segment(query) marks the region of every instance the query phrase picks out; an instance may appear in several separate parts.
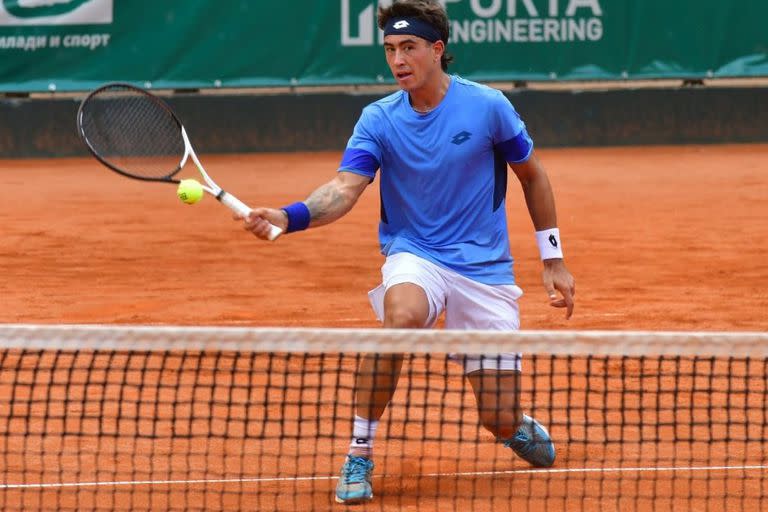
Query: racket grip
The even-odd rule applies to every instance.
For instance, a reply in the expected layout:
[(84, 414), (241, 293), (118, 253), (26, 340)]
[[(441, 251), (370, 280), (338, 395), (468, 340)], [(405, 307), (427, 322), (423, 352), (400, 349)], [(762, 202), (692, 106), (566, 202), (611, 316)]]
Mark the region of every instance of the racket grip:
[[(251, 210), (248, 206), (231, 194), (223, 191), (217, 199), (223, 204), (242, 217), (247, 217)], [(273, 241), (281, 235), (283, 231), (282, 229), (270, 223), (270, 231), (268, 237), (269, 241)]]
[(283, 233), (282, 229), (270, 223), (270, 232), (268, 236), (269, 241), (273, 241), (276, 239)]

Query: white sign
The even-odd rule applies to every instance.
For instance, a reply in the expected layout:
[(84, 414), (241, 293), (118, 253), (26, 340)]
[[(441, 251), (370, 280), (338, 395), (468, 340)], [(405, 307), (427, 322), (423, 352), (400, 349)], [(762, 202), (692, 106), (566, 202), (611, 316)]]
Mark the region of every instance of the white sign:
[[(604, 35), (602, 0), (441, 0), (450, 18), (451, 44), (471, 43), (475, 44), (492, 43), (564, 43), (578, 41), (600, 41)], [(341, 46), (370, 46), (383, 43), (383, 33), (376, 26), (376, 7), (391, 5), (392, 0), (341, 0)], [(455, 4), (466, 4), (472, 16), (461, 20), (450, 15), (456, 11)]]
[(111, 24), (113, 20), (113, 0), (1, 0), (0, 5), (0, 26), (25, 26)]

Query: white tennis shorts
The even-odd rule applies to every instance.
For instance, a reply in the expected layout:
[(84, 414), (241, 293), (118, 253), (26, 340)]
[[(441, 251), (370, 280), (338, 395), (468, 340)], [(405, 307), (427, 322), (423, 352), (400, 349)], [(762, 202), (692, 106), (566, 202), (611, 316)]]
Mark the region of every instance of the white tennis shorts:
[[(398, 253), (387, 257), (382, 269), (382, 284), (369, 292), (369, 300), (378, 319), (384, 321), (384, 298), (387, 288), (398, 284), (411, 283), (420, 286), (426, 293), (429, 303), (429, 315), (425, 327), (432, 327), (443, 312), (445, 312), (445, 329), (518, 330), (520, 326), (518, 300), (524, 292), (516, 285), (487, 285), (467, 278), (410, 253)], [(449, 354), (449, 358), (463, 365), (466, 374), (482, 369), (521, 370), (521, 353), (505, 353), (501, 354)]]

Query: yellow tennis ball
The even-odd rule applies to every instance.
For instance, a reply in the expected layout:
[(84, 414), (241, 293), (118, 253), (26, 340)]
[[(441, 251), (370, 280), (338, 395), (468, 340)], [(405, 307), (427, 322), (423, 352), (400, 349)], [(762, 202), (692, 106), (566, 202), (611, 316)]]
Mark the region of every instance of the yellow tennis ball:
[(204, 192), (201, 184), (194, 179), (185, 179), (180, 181), (177, 190), (177, 195), (181, 201), (187, 204), (195, 204), (201, 200)]

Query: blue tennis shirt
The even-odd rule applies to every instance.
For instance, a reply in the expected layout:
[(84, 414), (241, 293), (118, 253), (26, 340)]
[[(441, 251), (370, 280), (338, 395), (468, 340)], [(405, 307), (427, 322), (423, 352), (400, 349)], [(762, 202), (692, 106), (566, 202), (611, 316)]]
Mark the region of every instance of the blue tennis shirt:
[(515, 284), (510, 251), (505, 208), (507, 164), (526, 161), (532, 152), (533, 144), (518, 113), (500, 91), (453, 75), (447, 93), (437, 108), (424, 115), (412, 109), (407, 91), (399, 91), (367, 106), (363, 111), (349, 141), (338, 171), (356, 173), (373, 179), (380, 168), (381, 218), (379, 233), (382, 254), (387, 256), (402, 252), (412, 253), (476, 281), (488, 284)]

